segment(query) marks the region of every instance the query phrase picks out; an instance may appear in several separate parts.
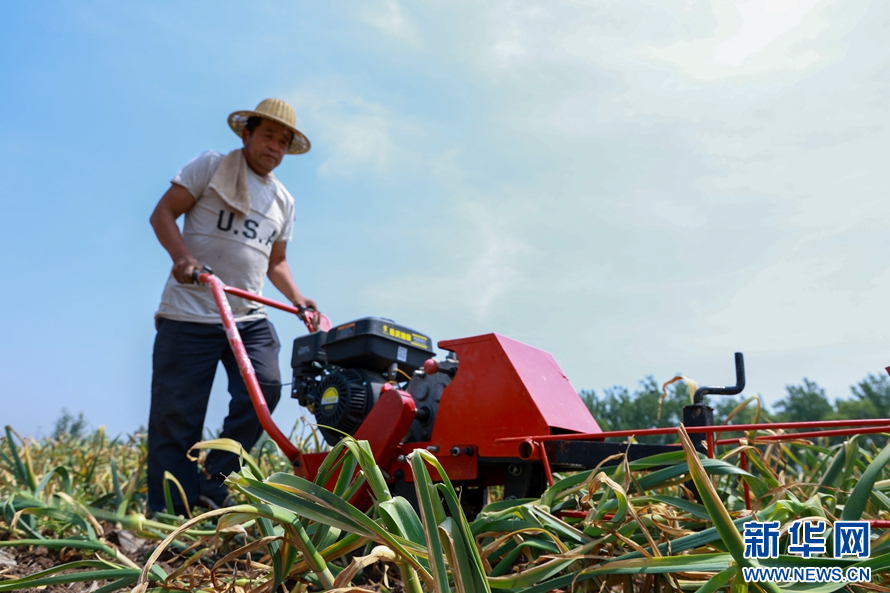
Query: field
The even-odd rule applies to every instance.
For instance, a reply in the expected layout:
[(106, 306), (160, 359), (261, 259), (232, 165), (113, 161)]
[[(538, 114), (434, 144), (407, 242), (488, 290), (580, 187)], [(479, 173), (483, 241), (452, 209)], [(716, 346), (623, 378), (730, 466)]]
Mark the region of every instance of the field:
[[(410, 463), (418, 484), (419, 513), (402, 498), (392, 496), (365, 443), (347, 438), (333, 449), (315, 484), (294, 476), (272, 442), (265, 441), (229, 480), (238, 505), (189, 517), (145, 513), (145, 440), (141, 435), (109, 440), (101, 429), (88, 435), (22, 440), (8, 426), (0, 444), (0, 591), (33, 590), (105, 593), (120, 589), (247, 592), (332, 590), (349, 591), (506, 591), (541, 593), (548, 591), (773, 591), (890, 590), (890, 532), (873, 526), (869, 560), (831, 558), (831, 553), (810, 559), (788, 553), (788, 529), (796, 519), (885, 520), (890, 516), (889, 448), (867, 434), (838, 443), (825, 439), (759, 443), (752, 433), (740, 445), (721, 449), (715, 460), (697, 455), (687, 434), (680, 434), (684, 450), (632, 462), (622, 458), (596, 470), (556, 476), (555, 483), (536, 500), (495, 500), (470, 522), (462, 513), (457, 492), (448, 481), (432, 485), (429, 471), (439, 469), (435, 456), (424, 452), (414, 454)], [(794, 567), (861, 566), (873, 569), (869, 583), (745, 583), (741, 567), (758, 565)], [(746, 559), (742, 523), (778, 521), (783, 532), (778, 559)], [(368, 488), (374, 504), (366, 514), (346, 502), (360, 489)], [(232, 442), (217, 440), (199, 444), (198, 450), (236, 447)], [(332, 493), (318, 486), (338, 474)], [(752, 495), (752, 512), (745, 509), (744, 485)], [(737, 467), (743, 450), (749, 461), (749, 472)]]

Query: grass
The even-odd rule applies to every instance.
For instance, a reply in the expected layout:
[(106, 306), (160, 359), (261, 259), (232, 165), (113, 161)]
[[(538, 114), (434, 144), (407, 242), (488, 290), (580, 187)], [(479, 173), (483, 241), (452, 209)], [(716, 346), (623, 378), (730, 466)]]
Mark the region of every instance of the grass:
[[(494, 501), (470, 522), (464, 515), (452, 483), (430, 483), (431, 470), (446, 476), (434, 455), (419, 450), (410, 457), (419, 503), (418, 512), (403, 498), (393, 496), (366, 443), (347, 438), (333, 448), (314, 483), (290, 474), (286, 460), (267, 442), (228, 479), (239, 505), (186, 519), (162, 513), (145, 517), (145, 443), (142, 435), (109, 440), (101, 429), (85, 436), (60, 435), (38, 441), (22, 440), (8, 427), (0, 443), (0, 546), (24, 554), (37, 547), (54, 550), (56, 565), (28, 574), (0, 575), (0, 592), (95, 582), (93, 593), (129, 588), (139, 592), (169, 590), (245, 592), (333, 590), (546, 592), (555, 590), (598, 591), (787, 591), (804, 589), (773, 583), (747, 584), (740, 570), (759, 561), (744, 558), (741, 528), (747, 520), (779, 521), (783, 528), (804, 517), (845, 520), (890, 518), (890, 451), (855, 438), (839, 443), (800, 441), (723, 448), (717, 459), (701, 458), (684, 432), (679, 436), (685, 450), (562, 476), (537, 500)], [(873, 568), (870, 585), (823, 584), (806, 590), (822, 593), (840, 589), (890, 591), (890, 534), (873, 528), (871, 559), (862, 563)], [(855, 565), (855, 560), (805, 559), (787, 554), (787, 539), (783, 538), (780, 558), (763, 564), (786, 566)], [(364, 512), (348, 502), (361, 488), (370, 492), (371, 508)], [(201, 444), (202, 449), (231, 448), (234, 443), (215, 439)], [(753, 492), (753, 514), (745, 509), (743, 483)], [(736, 466), (742, 450), (749, 456), (750, 472)], [(691, 478), (702, 498), (697, 502), (686, 485)], [(128, 537), (147, 545), (127, 548)]]

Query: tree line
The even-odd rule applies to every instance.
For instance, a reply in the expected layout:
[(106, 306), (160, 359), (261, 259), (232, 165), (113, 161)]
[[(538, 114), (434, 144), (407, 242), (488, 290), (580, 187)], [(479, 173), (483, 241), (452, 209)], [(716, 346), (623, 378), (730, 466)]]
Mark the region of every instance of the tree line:
[[(705, 403), (714, 408), (714, 424), (722, 424), (736, 411), (729, 424), (742, 424), (756, 422), (806, 421), (881, 418), (890, 417), (890, 377), (883, 375), (869, 375), (850, 388), (850, 398), (836, 398), (833, 403), (827, 396), (825, 389), (806, 377), (800, 385), (787, 385), (784, 397), (773, 403), (770, 410), (757, 396), (742, 395), (735, 397), (712, 395), (706, 396)], [(667, 395), (659, 406), (663, 394), (661, 386), (650, 375), (632, 392), (621, 386), (605, 389), (601, 396), (592, 390), (581, 390), (580, 396), (602, 429), (607, 431), (678, 426), (682, 420), (684, 406), (692, 403), (685, 383), (676, 383), (667, 389)], [(644, 436), (638, 441), (651, 443), (674, 442), (675, 436)], [(742, 409), (737, 408), (748, 398), (752, 398)]]

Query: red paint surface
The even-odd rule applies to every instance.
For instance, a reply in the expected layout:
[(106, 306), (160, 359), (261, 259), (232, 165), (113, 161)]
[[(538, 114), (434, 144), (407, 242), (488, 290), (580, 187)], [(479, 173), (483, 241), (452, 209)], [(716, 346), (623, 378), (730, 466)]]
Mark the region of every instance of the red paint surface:
[(599, 427), (551, 355), (540, 350), (497, 334), (479, 336), (439, 342), (438, 347), (456, 352), (460, 362), (454, 379), (443, 392), (432, 435), (431, 442), (445, 452), (455, 445), (476, 444), (480, 457), (517, 457), (514, 443), (498, 443), (498, 439), (514, 437), (521, 439), (529, 435), (569, 432), (599, 433)]
[[(890, 432), (890, 424), (872, 427), (854, 427), (842, 429), (776, 434), (778, 435), (758, 435), (748, 439), (749, 444), (759, 444), (777, 441), (799, 440), (828, 437), (833, 436), (850, 436), (854, 435)], [(722, 439), (717, 441), (717, 445), (739, 444), (742, 438), (733, 438), (731, 439)]]
[(378, 401), (371, 410), (354, 435), (357, 440), (367, 440), (378, 463), (389, 460), (397, 456), (399, 444), (407, 433), (415, 417), (416, 404), (410, 394), (396, 389), (383, 390)]

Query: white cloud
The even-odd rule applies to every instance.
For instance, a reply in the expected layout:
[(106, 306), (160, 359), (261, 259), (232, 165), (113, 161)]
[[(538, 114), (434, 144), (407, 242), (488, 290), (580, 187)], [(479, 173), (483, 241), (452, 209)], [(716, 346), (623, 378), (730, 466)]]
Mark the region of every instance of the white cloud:
[[(800, 77), (841, 58), (846, 48), (845, 37), (868, 7), (863, 1), (845, 2), (838, 0), (786, 0), (779, 2), (768, 0), (750, 0), (740, 3), (713, 1), (711, 9), (716, 18), (715, 25), (709, 36), (677, 39), (667, 45), (649, 45), (641, 55), (675, 68), (695, 80), (750, 79), (768, 77), (772, 80), (788, 80), (787, 76)], [(682, 20), (687, 16), (678, 12), (675, 17)]]
[[(890, 65), (877, 3), (807, 0), (665, 3), (628, 0), (608, 3), (498, 3), (490, 10), (489, 27), (455, 32), (466, 48), (466, 64), (477, 72), (495, 108), (485, 115), (486, 135), (500, 138), (496, 148), (517, 156), (512, 183), (530, 206), (508, 225), (498, 223), (493, 238), (477, 225), (446, 244), (473, 245), (464, 267), (442, 266), (433, 274), (411, 275), (433, 298), (427, 310), (442, 311), (444, 301), (469, 307), (478, 323), (559, 352), (557, 357), (578, 386), (597, 386), (599, 381), (631, 383), (648, 372), (673, 373), (692, 360), (731, 360), (731, 351), (741, 349), (786, 363), (761, 368), (755, 388), (779, 395), (782, 385), (807, 374), (835, 389), (866, 374), (866, 367), (850, 370), (864, 343), (876, 345), (870, 317), (879, 315), (886, 282), (877, 227), (890, 218), (889, 179), (883, 161), (890, 135), (890, 119), (886, 111)], [(470, 147), (462, 147), (455, 161), (464, 178), (454, 194), (473, 195), (479, 213), (499, 220), (507, 192), (502, 184), (483, 192), (473, 185), (479, 173)], [(554, 305), (539, 311), (537, 325), (523, 316), (536, 301)], [(821, 377), (804, 366), (818, 361), (830, 376)]]
[(319, 108), (338, 151), (326, 166), (348, 163), (390, 171), (395, 177), (420, 170), (417, 184), (434, 184), (450, 201), (423, 215), (423, 238), (431, 247), (420, 265), (368, 284), (363, 296), (377, 308), (420, 321), (417, 328), (442, 338), (495, 330), (553, 352), (577, 387), (599, 387), (720, 364), (739, 348), (754, 355), (751, 387), (778, 396), (782, 386), (808, 374), (836, 391), (870, 370), (856, 365), (866, 344), (878, 347), (868, 318), (878, 316), (887, 284), (878, 229), (890, 216), (884, 160), (890, 125), (884, 105), (890, 96), (890, 58), (882, 48), (879, 8), (856, 2), (843, 12), (838, 2), (807, 0), (732, 5), (704, 0), (686, 4), (624, 0), (610, 3), (497, 3), (486, 16), (476, 4), (450, 19), (448, 39), (430, 55), (430, 69), (458, 57), (473, 79), (464, 82), (474, 97), (466, 126), (474, 134), (437, 153), (425, 148), (440, 124), (434, 112), (416, 120), (344, 93), (344, 106)]
[(520, 227), (525, 224), (526, 213), (520, 206), (508, 212), (496, 212), (482, 202), (455, 196), (448, 205), (448, 210), (439, 220), (429, 220), (424, 234), (430, 244), (438, 247), (439, 256), (426, 260), (433, 264), (425, 269), (413, 269), (396, 286), (387, 276), (366, 289), (366, 293), (378, 306), (403, 311), (417, 311), (419, 306), (426, 311), (459, 310), (458, 316), (469, 318), (476, 327), (490, 326), (493, 320), (511, 300), (511, 295), (523, 290), (527, 272), (527, 260), (535, 256), (536, 248), (522, 236)]
[(748, 58), (766, 48), (776, 40), (802, 26), (805, 19), (819, 3), (819, 0), (787, 0), (776, 2), (765, 0), (749, 0), (746, 2), (733, 4), (729, 9), (736, 9), (739, 19), (732, 19), (737, 27), (729, 36), (712, 47), (714, 61), (718, 64), (723, 64), (738, 68)]
[(413, 133), (413, 124), (406, 119), (400, 117), (384, 105), (366, 100), (341, 80), (312, 81), (290, 96), (297, 112), (315, 132), (314, 145), (327, 156), (319, 167), (319, 173), (325, 176), (338, 175), (350, 176), (369, 167), (379, 173), (386, 171), (396, 161), (410, 153), (399, 145), (398, 136)]
[(459, 282), (461, 292), (468, 296), (473, 305), (473, 312), (478, 322), (486, 320), (508, 292), (518, 288), (516, 284), (519, 279), (520, 259), (529, 254), (530, 248), (524, 241), (498, 228), (497, 213), (488, 211), (483, 205), (476, 203), (468, 203), (461, 206), (463, 217), (474, 224), (474, 231), (478, 238), (476, 255), (468, 262)]
[(419, 38), (416, 27), (405, 15), (397, 0), (385, 0), (366, 7), (364, 11), (365, 21), (386, 35), (400, 39), (414, 45), (419, 44)]
[(357, 163), (371, 163), (378, 171), (384, 169), (389, 162), (394, 149), (387, 117), (373, 106), (361, 105), (362, 109), (359, 113), (344, 117), (322, 118), (322, 124), (326, 126), (325, 137), (332, 141), (331, 156), (318, 168), (323, 175), (328, 175), (347, 172)]

